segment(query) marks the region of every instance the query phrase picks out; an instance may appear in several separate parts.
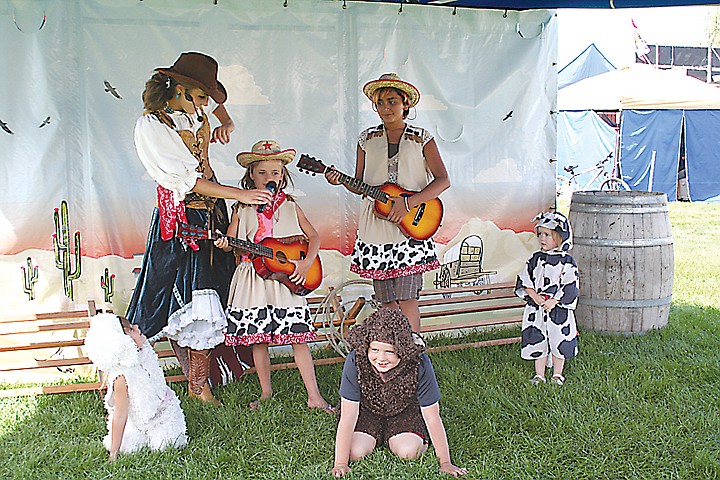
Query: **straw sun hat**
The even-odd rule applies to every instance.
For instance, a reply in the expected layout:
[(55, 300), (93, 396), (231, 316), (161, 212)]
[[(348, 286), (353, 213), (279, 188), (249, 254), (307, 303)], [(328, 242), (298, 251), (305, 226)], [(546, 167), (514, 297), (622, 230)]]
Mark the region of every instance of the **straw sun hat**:
[(219, 104), (224, 103), (227, 98), (227, 93), (225, 87), (217, 80), (218, 64), (213, 58), (205, 54), (197, 52), (186, 52), (181, 54), (171, 67), (157, 67), (155, 71), (171, 76), (177, 80), (194, 86), (200, 88), (209, 95)]
[(400, 77), (395, 73), (388, 73), (380, 76), (379, 80), (374, 80), (366, 83), (363, 89), (364, 94), (373, 102), (373, 95), (378, 89), (392, 87), (404, 92), (408, 97), (409, 103), (409, 108), (413, 107), (419, 102), (420, 96), (419, 90), (413, 85), (400, 79)]
[(241, 166), (246, 168), (253, 163), (265, 160), (281, 160), (285, 166), (292, 162), (296, 154), (296, 150), (292, 149), (282, 150), (276, 140), (260, 140), (253, 145), (250, 152), (242, 152), (237, 155), (236, 160)]

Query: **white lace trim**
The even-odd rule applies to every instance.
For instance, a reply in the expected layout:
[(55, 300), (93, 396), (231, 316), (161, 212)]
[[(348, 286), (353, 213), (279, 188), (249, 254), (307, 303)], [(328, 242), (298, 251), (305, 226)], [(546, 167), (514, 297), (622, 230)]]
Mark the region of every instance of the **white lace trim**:
[(180, 346), (198, 350), (203, 350), (212, 348), (224, 341), (224, 335), (227, 325), (227, 320), (219, 296), (215, 290), (211, 289), (193, 291), (191, 302), (174, 312), (168, 319), (168, 324), (155, 338), (165, 336), (176, 341)]

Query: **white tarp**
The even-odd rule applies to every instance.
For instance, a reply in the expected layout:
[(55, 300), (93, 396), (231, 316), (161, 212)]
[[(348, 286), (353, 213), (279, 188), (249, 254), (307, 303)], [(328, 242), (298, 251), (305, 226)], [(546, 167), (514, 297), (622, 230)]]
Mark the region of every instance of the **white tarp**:
[(609, 110), (632, 109), (636, 110), (649, 109), (720, 109), (720, 89), (677, 71), (661, 70), (649, 65), (636, 64), (631, 66), (595, 76), (581, 81), (562, 89), (558, 93), (558, 106), (560, 110)]
[[(352, 174), (358, 132), (380, 122), (361, 92), (362, 84), (392, 70), (418, 86), (423, 96), (412, 122), (434, 133), (453, 185), (443, 196), (446, 217), (436, 239), (442, 244), (452, 244), (471, 220), (489, 231), (520, 232), (529, 228), (532, 216), (554, 204), (554, 165), (549, 161), (556, 157), (555, 99), (556, 19), (552, 11), (509, 12), (486, 10), (457, 10), (406, 5), (400, 15), (396, 5), (348, 3), (347, 10), (337, 1), (291, 0), (285, 9), (281, 1), (199, 1), (33, 0), (0, 3), (0, 59), (0, 118), (8, 131), (0, 131), (1, 172), (0, 211), (0, 296), (7, 311), (50, 310), (68, 307), (69, 299), (63, 297), (62, 275), (53, 250), (53, 212), (66, 199), (71, 244), (75, 230), (80, 232), (82, 271), (75, 283), (75, 302), (103, 298), (102, 279), (105, 269), (116, 278), (111, 301), (117, 311), (124, 311), (135, 281), (132, 271), (142, 254), (156, 191), (134, 152), (133, 127), (142, 110), (141, 92), (154, 67), (171, 65), (181, 51), (199, 51), (215, 56), (229, 94), (228, 109), (237, 127), (230, 144), (209, 147), (213, 166), (222, 183), (237, 184), (244, 172), (235, 162), (235, 155), (262, 138), (276, 138), (283, 147), (309, 153)], [(295, 194), (321, 235), (327, 285), (348, 277), (346, 258), (353, 246), (359, 198), (318, 178), (302, 174), (290, 166), (295, 176)], [(487, 263), (510, 277), (527, 252), (498, 250), (486, 252)], [(40, 270), (33, 282), (26, 272), (35, 266)]]

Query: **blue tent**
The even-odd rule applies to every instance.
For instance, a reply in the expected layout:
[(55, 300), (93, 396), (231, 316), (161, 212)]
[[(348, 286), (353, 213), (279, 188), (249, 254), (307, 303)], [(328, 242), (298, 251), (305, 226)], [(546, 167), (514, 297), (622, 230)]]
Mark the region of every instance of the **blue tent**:
[(684, 152), (685, 170), (689, 199), (696, 201), (720, 201), (720, 139), (717, 134), (720, 129), (720, 110), (713, 109), (699, 110), (670, 109), (672, 110), (623, 110), (622, 115), (622, 125), (621, 130), (623, 179), (635, 190), (660, 191), (666, 193), (670, 201), (678, 198), (678, 184), (680, 164)]
[[(575, 179), (579, 188), (584, 189), (598, 189), (606, 177), (595, 175), (599, 171), (592, 168), (599, 162), (614, 155), (616, 145), (617, 131), (605, 122), (593, 111), (559, 112), (557, 126), (558, 148), (558, 156), (557, 171), (559, 177), (570, 177), (569, 169), (574, 166), (573, 171), (577, 173), (590, 170), (586, 173), (578, 175)], [(606, 166), (606, 171), (611, 171), (612, 163)]]

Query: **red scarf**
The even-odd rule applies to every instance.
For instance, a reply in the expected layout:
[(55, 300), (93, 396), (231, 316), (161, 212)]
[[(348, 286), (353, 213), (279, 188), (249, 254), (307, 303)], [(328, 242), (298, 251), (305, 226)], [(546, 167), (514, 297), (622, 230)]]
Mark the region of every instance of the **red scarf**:
[[(173, 192), (159, 185), (157, 187), (157, 200), (159, 212), (161, 239), (167, 242), (175, 236), (177, 222), (187, 223), (187, 219), (184, 202), (180, 201), (177, 205), (174, 202), (174, 197)], [(199, 251), (199, 246), (194, 239), (189, 239), (185, 241), (191, 249), (195, 251)]]

